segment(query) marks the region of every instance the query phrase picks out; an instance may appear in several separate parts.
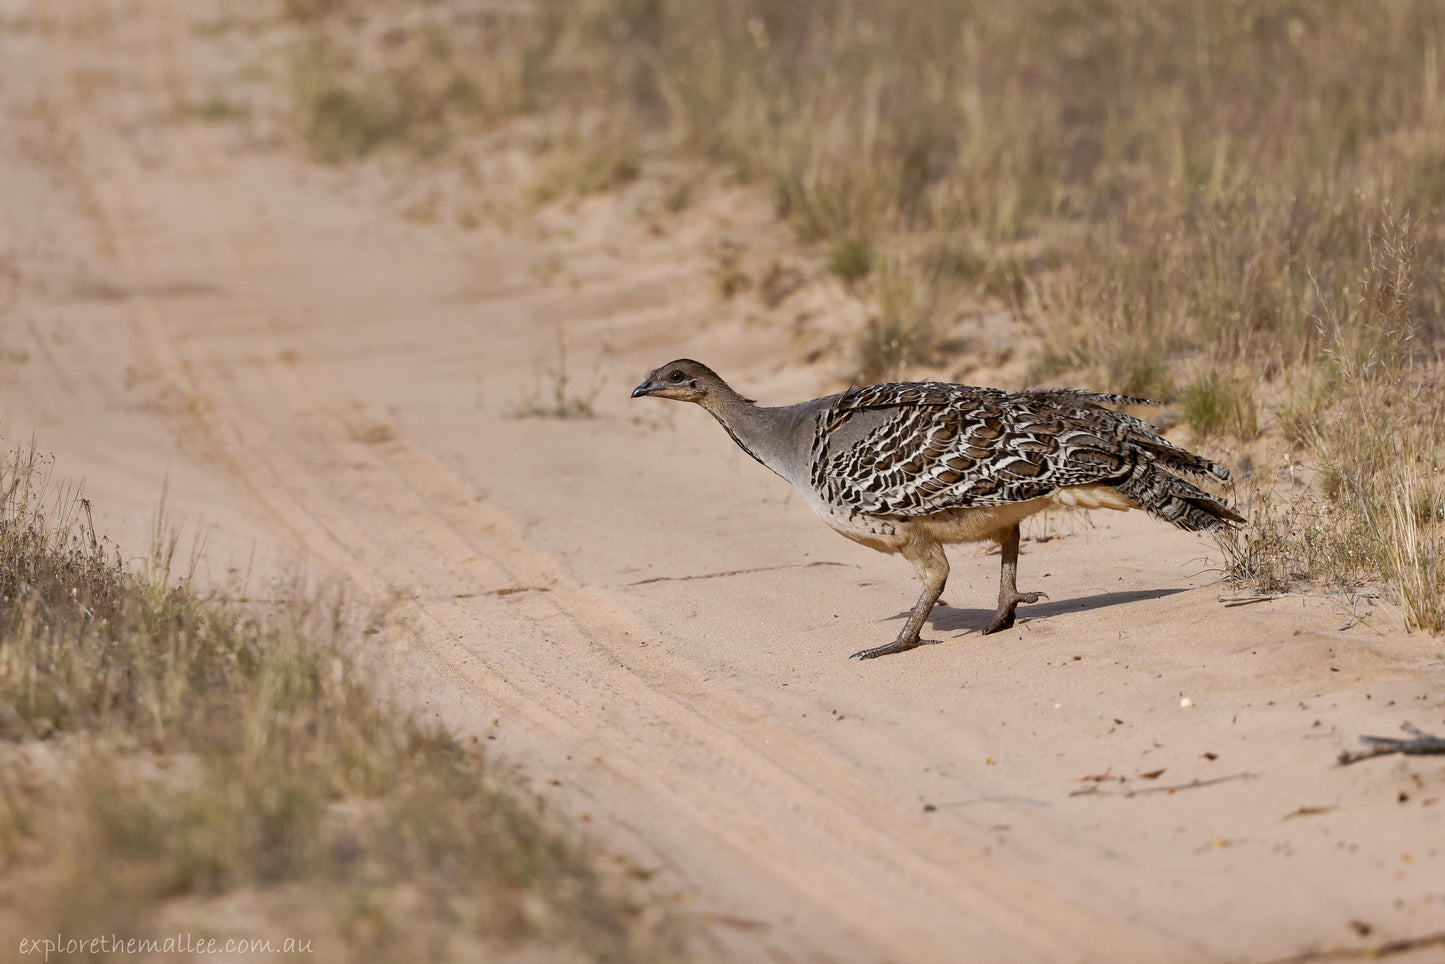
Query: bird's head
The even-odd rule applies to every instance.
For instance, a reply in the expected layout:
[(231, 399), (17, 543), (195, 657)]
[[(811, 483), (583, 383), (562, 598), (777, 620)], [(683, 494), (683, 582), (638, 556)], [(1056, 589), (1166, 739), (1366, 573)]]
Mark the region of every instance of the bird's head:
[(725, 384), (710, 368), (696, 361), (688, 359), (679, 359), (658, 368), (651, 372), (643, 382), (632, 391), (631, 397), (653, 396), (697, 403), (706, 407), (708, 401), (716, 396), (720, 389), (726, 389)]

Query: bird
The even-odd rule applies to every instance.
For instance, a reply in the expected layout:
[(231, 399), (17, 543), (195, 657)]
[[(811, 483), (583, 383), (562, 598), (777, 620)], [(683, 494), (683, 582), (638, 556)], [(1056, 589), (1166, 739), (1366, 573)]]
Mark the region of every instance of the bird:
[(914, 568), (925, 589), (893, 642), (855, 652), (851, 658), (868, 659), (908, 651), (921, 645), (921, 630), (943, 591), (949, 572), (945, 544), (996, 541), (1002, 552), (997, 610), (982, 631), (985, 636), (1014, 626), (1017, 606), (1048, 598), (1043, 592), (1019, 592), (1016, 584), (1021, 521), (1028, 516), (1055, 507), (1136, 509), (1188, 531), (1215, 531), (1246, 522), (1227, 502), (1192, 484), (1186, 477), (1230, 480), (1228, 468), (1165, 440), (1148, 422), (1105, 405), (1153, 404), (1141, 398), (1069, 388), (1043, 388), (1016, 392), (933, 381), (868, 385), (789, 406), (764, 407), (738, 393), (705, 364), (681, 358), (653, 370), (630, 394), (695, 403), (710, 413), (745, 453), (796, 487), (814, 513), (845, 538), (882, 552), (901, 554)]

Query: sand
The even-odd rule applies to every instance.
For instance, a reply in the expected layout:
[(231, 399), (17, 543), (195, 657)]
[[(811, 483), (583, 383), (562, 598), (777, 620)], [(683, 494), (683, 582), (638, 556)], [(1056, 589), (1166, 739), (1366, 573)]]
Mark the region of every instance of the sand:
[[(53, 455), (56, 480), (83, 480), (98, 526), (132, 560), (146, 556), (161, 506), (186, 547), (205, 541), (197, 579), (256, 597), (280, 574), (345, 582), (358, 601), (394, 600), (407, 625), (373, 643), (401, 699), (479, 742), (597, 840), (656, 872), (652, 886), (702, 923), (707, 958), (753, 961), (1265, 961), (1309, 950), (1416, 936), (1445, 928), (1445, 760), (1389, 757), (1337, 768), (1334, 757), (1365, 733), (1393, 735), (1404, 721), (1445, 733), (1439, 640), (1409, 633), (1385, 600), (1313, 595), (1228, 607), (1215, 543), (1131, 513), (1065, 514), (1029, 523), (1019, 587), (1049, 593), (1010, 631), (984, 638), (999, 561), (979, 546), (952, 549), (953, 577), (917, 651), (860, 664), (847, 654), (892, 638), (919, 591), (909, 565), (839, 539), (696, 408), (627, 394), (650, 368), (681, 355), (702, 359), (761, 402), (788, 403), (841, 388), (836, 345), (860, 309), (818, 276), (778, 304), (718, 294), (716, 245), (731, 238), (786, 260), (792, 240), (758, 196), (719, 187), (679, 215), (648, 215), (648, 181), (514, 223), (462, 227), (404, 217), (386, 174), (319, 169), (235, 126), (178, 112), (177, 98), (204, 87), (228, 36), (200, 29), (211, 14), (202, 3), (7, 0), (0, 36), (0, 431)], [(590, 402), (593, 418), (522, 418), (518, 412), (550, 401), (563, 341), (571, 396)]]

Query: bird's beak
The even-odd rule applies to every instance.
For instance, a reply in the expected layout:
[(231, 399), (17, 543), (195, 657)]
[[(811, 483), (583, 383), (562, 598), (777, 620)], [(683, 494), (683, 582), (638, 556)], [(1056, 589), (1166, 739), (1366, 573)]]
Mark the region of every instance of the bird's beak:
[(653, 380), (649, 378), (643, 382), (632, 391), (631, 397), (636, 398), (646, 396), (652, 394), (660, 388), (661, 386)]

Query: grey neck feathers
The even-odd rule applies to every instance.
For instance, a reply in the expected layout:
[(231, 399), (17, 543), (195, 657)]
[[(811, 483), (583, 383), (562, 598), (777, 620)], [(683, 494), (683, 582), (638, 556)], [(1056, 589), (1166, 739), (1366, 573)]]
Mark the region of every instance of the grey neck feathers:
[(806, 445), (800, 446), (797, 439), (798, 430), (807, 413), (801, 411), (803, 405), (771, 408), (760, 407), (723, 385), (724, 391), (714, 391), (704, 406), (717, 420), (743, 451), (760, 463), (794, 484), (801, 478), (806, 478), (806, 471), (799, 477), (798, 455), (808, 450)]

